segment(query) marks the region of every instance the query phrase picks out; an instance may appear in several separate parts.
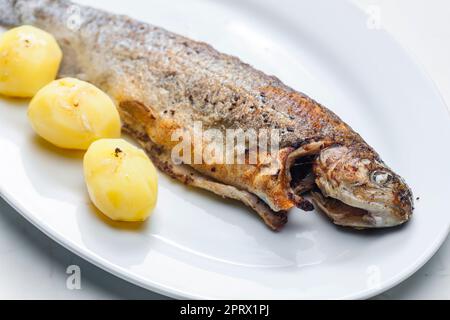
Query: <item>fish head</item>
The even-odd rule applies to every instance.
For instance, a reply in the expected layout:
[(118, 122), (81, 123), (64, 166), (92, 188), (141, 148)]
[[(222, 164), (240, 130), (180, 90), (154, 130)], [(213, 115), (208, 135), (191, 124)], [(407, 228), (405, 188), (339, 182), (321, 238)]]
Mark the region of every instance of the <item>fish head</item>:
[(336, 224), (358, 228), (374, 228), (391, 227), (403, 224), (410, 219), (413, 209), (412, 192), (402, 178), (385, 165), (374, 151), (366, 145), (342, 146), (338, 145), (322, 150), (316, 159), (313, 166), (317, 187), (321, 190), (312, 193), (314, 201)]

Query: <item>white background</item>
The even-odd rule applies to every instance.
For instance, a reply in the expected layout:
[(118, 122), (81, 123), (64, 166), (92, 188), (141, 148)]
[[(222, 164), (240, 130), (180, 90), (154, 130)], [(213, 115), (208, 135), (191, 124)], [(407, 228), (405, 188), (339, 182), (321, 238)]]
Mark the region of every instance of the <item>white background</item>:
[[(79, 258), (49, 239), (27, 222), (1, 199), (0, 202), (0, 298), (7, 299), (21, 298), (28, 299), (159, 299), (163, 297), (127, 283), (97, 268)], [(450, 104), (450, 1), (444, 0), (351, 0), (365, 10), (368, 5), (376, 5), (380, 8), (382, 25), (393, 34), (396, 39), (405, 46), (413, 57), (424, 66), (440, 90), (448, 105)], [(406, 282), (376, 298), (403, 299), (431, 299), (435, 298), (450, 299), (450, 240), (447, 241), (435, 257), (422, 269)], [(81, 267), (82, 290), (67, 290), (66, 285), (66, 267), (74, 264)]]

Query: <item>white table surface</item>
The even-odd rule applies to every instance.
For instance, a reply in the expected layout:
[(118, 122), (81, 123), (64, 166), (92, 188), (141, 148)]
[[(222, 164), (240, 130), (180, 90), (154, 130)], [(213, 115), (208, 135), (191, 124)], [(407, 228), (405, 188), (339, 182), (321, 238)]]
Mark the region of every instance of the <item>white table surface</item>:
[[(130, 284), (107, 273), (78, 257), (48, 238), (25, 220), (0, 198), (0, 299), (166, 299), (164, 297)], [(376, 5), (379, 9), (382, 27), (390, 31), (400, 43), (406, 47), (419, 63), (423, 65), (440, 90), (448, 105), (450, 104), (450, 1), (446, 0), (350, 0), (363, 9)], [(449, 238), (436, 255), (419, 271), (404, 283), (377, 297), (377, 299), (450, 299), (450, 240)], [(69, 265), (78, 265), (81, 270), (81, 290), (68, 290), (66, 284), (67, 277), (66, 270)]]

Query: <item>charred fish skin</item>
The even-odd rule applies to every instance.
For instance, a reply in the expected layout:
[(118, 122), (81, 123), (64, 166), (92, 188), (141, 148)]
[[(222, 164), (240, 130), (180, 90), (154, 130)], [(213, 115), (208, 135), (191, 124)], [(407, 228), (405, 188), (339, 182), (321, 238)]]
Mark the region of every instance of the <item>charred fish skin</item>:
[[(87, 7), (77, 5), (80, 14), (79, 25), (71, 26), (68, 22), (73, 4), (64, 0), (0, 0), (0, 23), (8, 25), (32, 24), (53, 34), (62, 46), (65, 56), (61, 74), (88, 80), (110, 94), (117, 102), (125, 127), (150, 150), (153, 159), (158, 161), (160, 169), (170, 174), (176, 169), (184, 169), (175, 176), (184, 183), (211, 190), (210, 180), (219, 184), (212, 192), (242, 201), (259, 213), (266, 223), (277, 231), (287, 221), (286, 212), (294, 206), (311, 210), (310, 203), (292, 189), (292, 167), (298, 158), (315, 155), (316, 159), (312, 167), (317, 185), (325, 197), (336, 199), (349, 206), (355, 206), (368, 212), (347, 222), (344, 216), (325, 211), (335, 223), (355, 227), (386, 227), (404, 223), (411, 215), (413, 206), (411, 192), (402, 179), (384, 165), (376, 152), (356, 133), (335, 114), (307, 96), (288, 87), (275, 77), (266, 75), (234, 57), (219, 53), (207, 44), (191, 40), (163, 29), (122, 16)], [(177, 128), (193, 132), (193, 123), (200, 121), (205, 129), (280, 129), (280, 151), (272, 156), (279, 164), (280, 170), (268, 176), (262, 163), (238, 165), (215, 163), (174, 166), (167, 155), (174, 145), (170, 138)], [(345, 162), (334, 171), (319, 162), (339, 148), (346, 148)], [(389, 174), (396, 183), (391, 185), (375, 184), (365, 190), (364, 186), (375, 174), (375, 170)], [(376, 201), (370, 200), (377, 189), (385, 196)], [(365, 176), (356, 173), (362, 165), (366, 167)], [(323, 210), (328, 207), (316, 201)]]

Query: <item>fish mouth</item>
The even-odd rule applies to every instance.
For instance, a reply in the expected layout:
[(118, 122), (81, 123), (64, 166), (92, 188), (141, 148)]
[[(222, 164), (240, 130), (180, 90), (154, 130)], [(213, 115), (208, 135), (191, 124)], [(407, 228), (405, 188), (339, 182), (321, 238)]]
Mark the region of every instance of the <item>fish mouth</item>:
[[(288, 160), (288, 179), (290, 182), (290, 188), (298, 208), (303, 209), (307, 206), (310, 210), (315, 208), (307, 199), (303, 198), (308, 195), (314, 205), (337, 225), (359, 229), (392, 227), (400, 225), (409, 220), (410, 214), (400, 214), (400, 208), (385, 206), (381, 203), (373, 208), (368, 204), (360, 205), (349, 204), (339, 199), (325, 194), (316, 183), (316, 178), (313, 168), (315, 160), (320, 152), (305, 153), (294, 151)], [(304, 204), (309, 202), (310, 206)]]
[(392, 227), (400, 225), (407, 221), (407, 219), (400, 219), (394, 214), (389, 211), (372, 212), (368, 210), (352, 206), (349, 205), (337, 199), (324, 196), (320, 190), (321, 189), (315, 189), (310, 193), (314, 203), (318, 207), (337, 225), (359, 229), (374, 228), (381, 228)]

